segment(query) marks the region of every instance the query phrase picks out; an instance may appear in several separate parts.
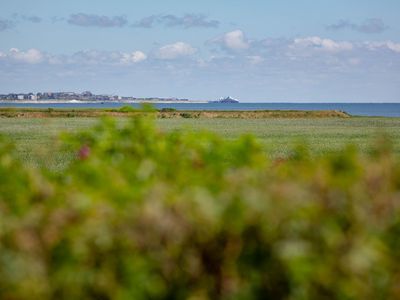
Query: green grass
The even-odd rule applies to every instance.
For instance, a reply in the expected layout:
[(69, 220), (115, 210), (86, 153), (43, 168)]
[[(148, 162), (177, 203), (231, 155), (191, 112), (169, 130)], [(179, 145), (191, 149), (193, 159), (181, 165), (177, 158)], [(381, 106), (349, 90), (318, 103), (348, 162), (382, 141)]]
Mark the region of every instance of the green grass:
[[(400, 118), (378, 118), (354, 117), (354, 118), (292, 119), (163, 119), (156, 120), (160, 130), (183, 130), (198, 131), (205, 130), (215, 132), (231, 140), (243, 134), (251, 133), (256, 136), (265, 148), (266, 153), (274, 157), (286, 157), (295, 144), (305, 141), (309, 146), (312, 153), (317, 154), (343, 149), (346, 144), (353, 144), (363, 152), (369, 152), (376, 139), (384, 134), (391, 137), (397, 154), (400, 154)], [(0, 133), (8, 138), (15, 144), (18, 155), (25, 163), (57, 170), (62, 169), (73, 157), (73, 153), (61, 147), (59, 137), (62, 132), (76, 132), (92, 126), (99, 121), (95, 118), (0, 118)], [(119, 121), (126, 122), (126, 118)]]
[(198, 130), (207, 130), (215, 132), (227, 138), (235, 138), (243, 134), (249, 133), (255, 135), (264, 146), (267, 153), (274, 156), (286, 156), (294, 146), (300, 142), (306, 142), (309, 146), (312, 152), (316, 154), (339, 150), (348, 144), (352, 144), (359, 148), (362, 152), (370, 151), (371, 147), (381, 135), (388, 135), (394, 143), (396, 153), (400, 154), (400, 118), (351, 118), (347, 119), (337, 118), (327, 118), (325, 119), (259, 119), (255, 120), (249, 119), (199, 119), (185, 120), (177, 119), (161, 120), (158, 122), (160, 127), (165, 130), (178, 130), (182, 129), (195, 131)]
[(4, 135), (15, 145), (19, 158), (25, 163), (35, 166), (43, 166), (52, 169), (58, 170), (64, 168), (73, 157), (73, 153), (62, 147), (60, 140), (61, 134), (65, 132), (77, 132), (93, 126), (98, 120), (91, 118), (53, 118), (0, 118), (0, 134)]

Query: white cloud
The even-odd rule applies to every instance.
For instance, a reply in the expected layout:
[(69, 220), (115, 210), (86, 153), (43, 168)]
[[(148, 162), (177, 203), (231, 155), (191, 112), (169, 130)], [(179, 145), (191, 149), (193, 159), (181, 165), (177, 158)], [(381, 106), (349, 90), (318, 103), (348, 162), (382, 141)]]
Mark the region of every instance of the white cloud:
[(11, 48), (6, 56), (9, 57), (14, 60), (30, 64), (36, 64), (42, 62), (44, 59), (44, 55), (39, 50), (35, 49), (30, 49), (24, 52), (16, 48)]
[(352, 43), (345, 41), (336, 42), (336, 41), (329, 39), (325, 39), (320, 37), (314, 36), (315, 37), (296, 38), (291, 46), (290, 45), (291, 49), (309, 49), (322, 51), (327, 52), (336, 53), (334, 52), (348, 51), (353, 50), (354, 47)]
[(181, 57), (193, 55), (197, 50), (190, 45), (186, 43), (182, 42), (177, 42), (177, 43), (166, 45), (162, 47), (158, 50), (157, 57), (161, 59), (170, 60), (175, 59)]
[(240, 52), (244, 50), (249, 49), (251, 45), (249, 41), (246, 37), (243, 31), (238, 29), (224, 34), (223, 35), (210, 40), (206, 42), (207, 44), (212, 45), (217, 45), (223, 49), (228, 51), (229, 52)]
[(389, 49), (395, 52), (400, 53), (400, 43), (395, 43), (391, 41), (388, 41), (386, 44)]
[(400, 53), (400, 43), (395, 43), (392, 41), (386, 41), (384, 42), (367, 42), (365, 43), (366, 47), (370, 50), (384, 49), (388, 49), (394, 52), (399, 53)]
[(137, 63), (143, 61), (147, 59), (147, 55), (144, 52), (140, 51), (135, 51), (131, 53), (123, 53), (121, 58), (120, 61), (120, 62), (124, 64)]
[(97, 65), (127, 65), (131, 64), (138, 63), (147, 59), (147, 55), (141, 51), (126, 52), (112, 51), (85, 50), (74, 53), (72, 56), (61, 57), (62, 60), (69, 64)]
[(249, 44), (242, 30), (235, 30), (235, 31), (229, 32), (224, 35), (223, 40), (224, 43), (227, 48), (234, 50), (241, 50), (249, 48)]

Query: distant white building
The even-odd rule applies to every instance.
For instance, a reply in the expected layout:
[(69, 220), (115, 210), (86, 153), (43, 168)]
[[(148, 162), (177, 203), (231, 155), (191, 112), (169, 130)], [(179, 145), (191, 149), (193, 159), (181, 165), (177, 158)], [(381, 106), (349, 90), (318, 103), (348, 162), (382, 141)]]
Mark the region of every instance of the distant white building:
[(19, 100), (24, 100), (24, 95), (18, 95), (17, 98)]
[(36, 95), (32, 95), (31, 94), (30, 99), (36, 101), (37, 100), (37, 96)]

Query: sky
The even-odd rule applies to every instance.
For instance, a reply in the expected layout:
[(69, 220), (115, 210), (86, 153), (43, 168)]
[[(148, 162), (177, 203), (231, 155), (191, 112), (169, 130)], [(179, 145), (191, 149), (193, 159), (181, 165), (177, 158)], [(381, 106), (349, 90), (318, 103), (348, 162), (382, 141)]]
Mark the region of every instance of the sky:
[(79, 92), (89, 90), (94, 93), (138, 97), (175, 97), (196, 100), (215, 100), (229, 95), (243, 102), (400, 102), (400, 0), (204, 0), (200, 1), (182, 0), (109, 0), (0, 0), (0, 93), (7, 93), (72, 91)]

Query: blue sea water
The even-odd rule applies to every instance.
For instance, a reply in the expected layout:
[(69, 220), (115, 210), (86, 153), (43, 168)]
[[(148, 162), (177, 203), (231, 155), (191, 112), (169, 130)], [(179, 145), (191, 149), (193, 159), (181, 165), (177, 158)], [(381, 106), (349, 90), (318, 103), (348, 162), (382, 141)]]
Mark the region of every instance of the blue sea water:
[[(167, 108), (173, 108), (179, 110), (266, 110), (337, 110), (344, 111), (355, 116), (371, 116), (394, 117), (400, 117), (400, 103), (240, 103), (236, 104), (222, 103), (158, 103), (153, 106), (158, 109)], [(56, 103), (48, 104), (40, 103), (36, 104), (16, 103), (6, 103), (0, 103), (0, 107), (14, 107), (43, 108), (67, 108), (71, 109), (88, 108), (118, 108), (127, 105), (126, 103)], [(128, 104), (134, 107), (140, 107), (140, 104)]]

